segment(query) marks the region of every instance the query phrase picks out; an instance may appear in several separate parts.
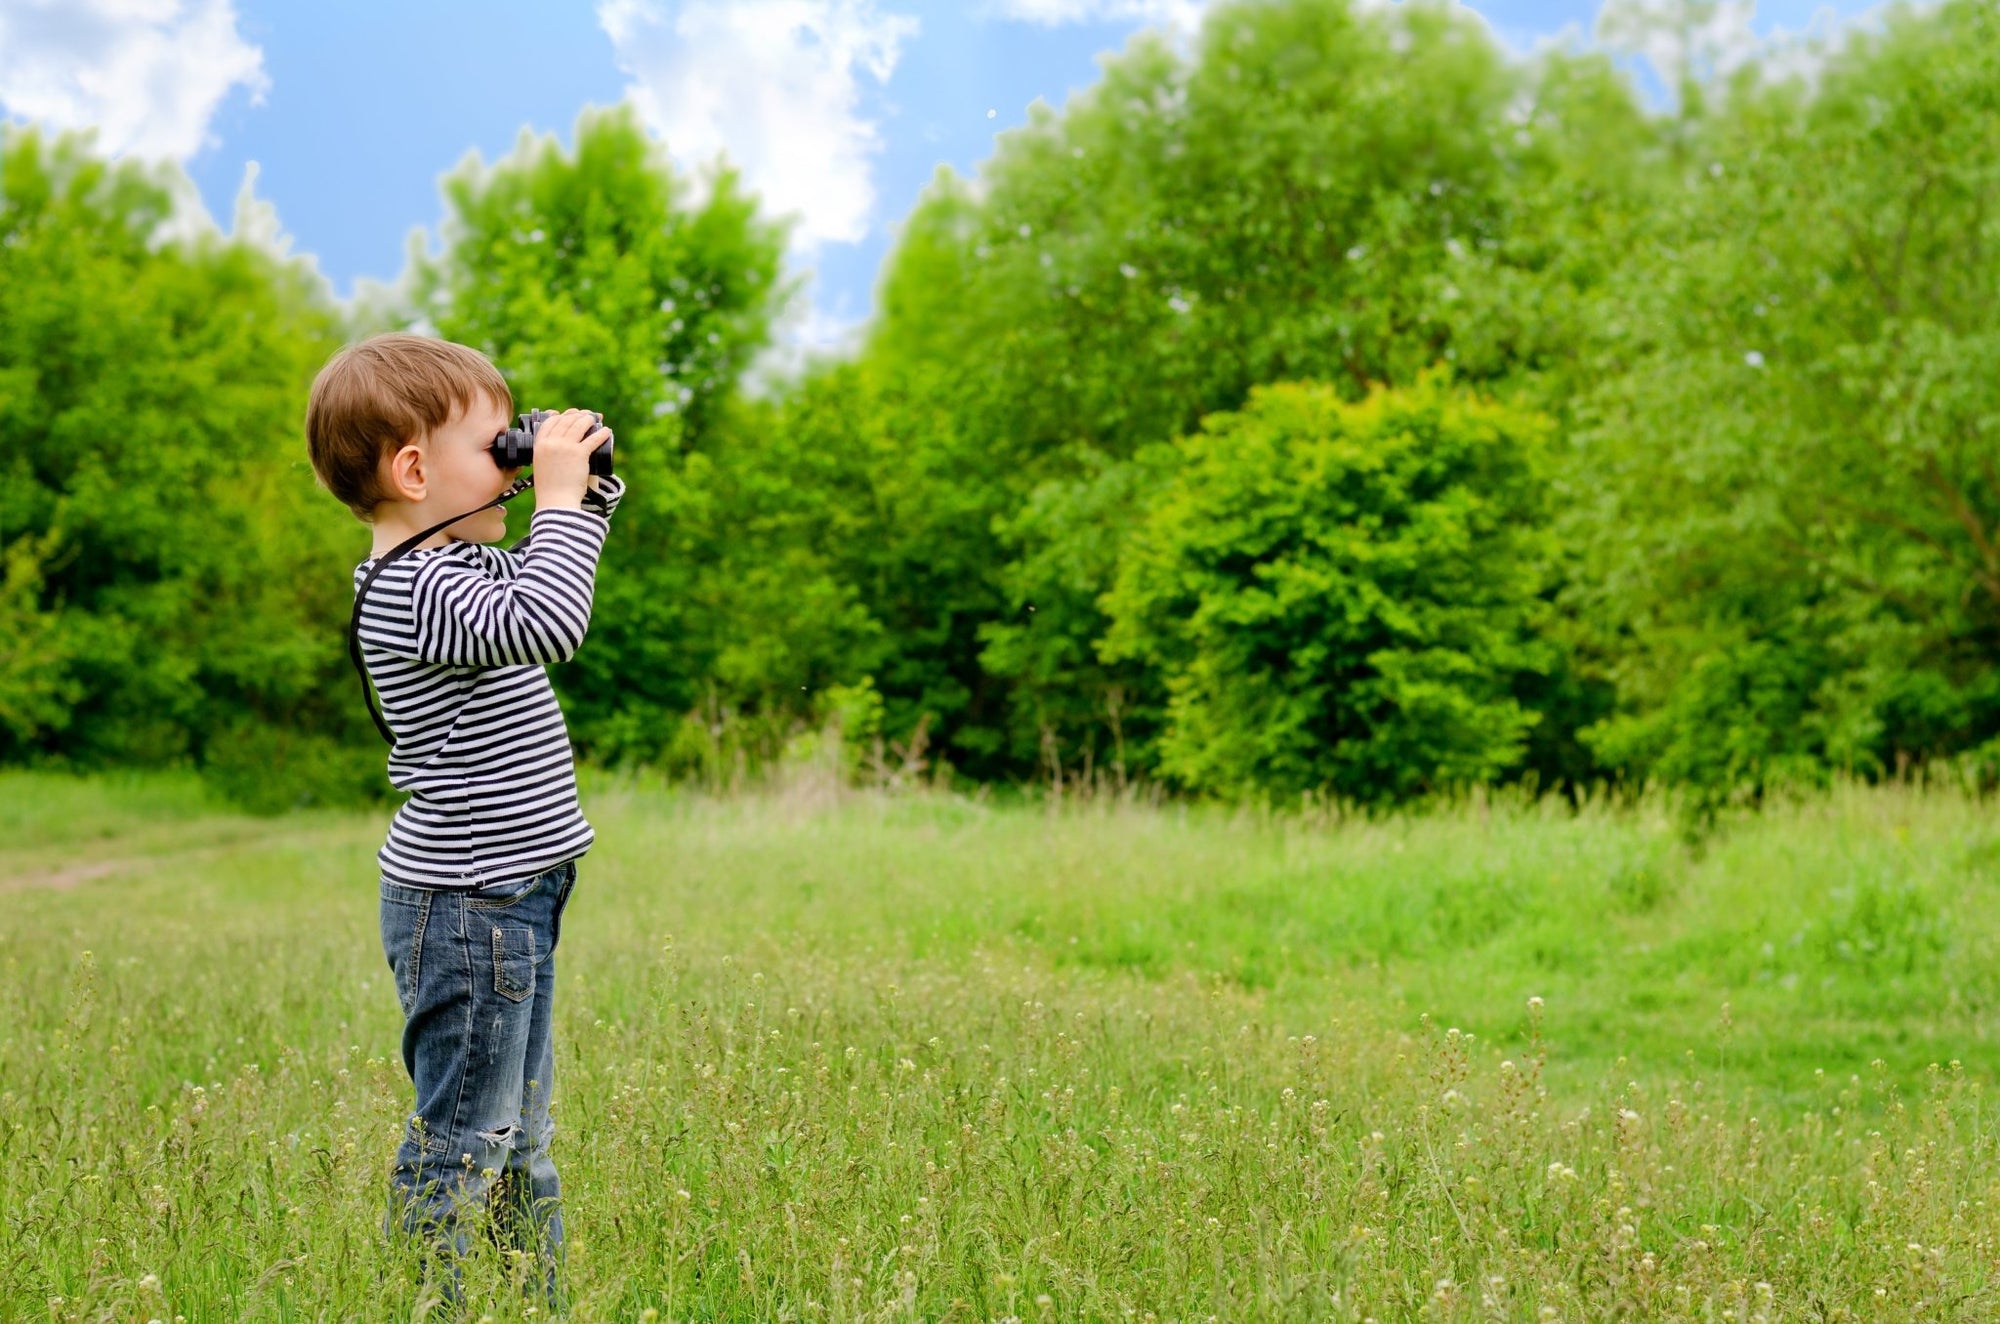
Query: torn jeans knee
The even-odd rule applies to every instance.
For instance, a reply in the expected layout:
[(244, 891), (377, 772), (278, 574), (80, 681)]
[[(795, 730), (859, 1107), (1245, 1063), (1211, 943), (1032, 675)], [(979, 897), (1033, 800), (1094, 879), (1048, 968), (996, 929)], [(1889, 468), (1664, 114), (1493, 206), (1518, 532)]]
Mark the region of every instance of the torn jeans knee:
[(511, 1149), (522, 1147), (520, 1143), (526, 1136), (525, 1128), (517, 1121), (493, 1130), (481, 1130), (476, 1132), (477, 1138), (490, 1145)]

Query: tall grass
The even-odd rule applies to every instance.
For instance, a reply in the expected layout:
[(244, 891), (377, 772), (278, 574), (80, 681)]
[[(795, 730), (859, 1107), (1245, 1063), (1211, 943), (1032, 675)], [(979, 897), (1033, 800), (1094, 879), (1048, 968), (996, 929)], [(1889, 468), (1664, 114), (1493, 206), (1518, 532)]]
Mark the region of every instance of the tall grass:
[[(1058, 812), (929, 795), (851, 796), (814, 782), (755, 798), (704, 800), (627, 780), (591, 779), (585, 800), (599, 833), (562, 928), (556, 1154), (565, 1184), (575, 1319), (660, 1319), (1985, 1319), (1995, 1316), (2000, 1170), (1982, 1100), (1996, 1073), (1989, 1029), (2000, 829), (1972, 798), (1853, 788), (1764, 813), (1695, 848), (1655, 810), (1472, 804), (1419, 817), (1343, 823), (1071, 800)], [(172, 779), (114, 785), (13, 776), (0, 877), (0, 1318), (417, 1319), (433, 1300), (377, 1234), (389, 1160), (408, 1102), (395, 1001), (374, 924), (376, 817), (232, 818)], [(478, 1312), (522, 1318), (508, 1263), (489, 1253), (471, 1268)]]

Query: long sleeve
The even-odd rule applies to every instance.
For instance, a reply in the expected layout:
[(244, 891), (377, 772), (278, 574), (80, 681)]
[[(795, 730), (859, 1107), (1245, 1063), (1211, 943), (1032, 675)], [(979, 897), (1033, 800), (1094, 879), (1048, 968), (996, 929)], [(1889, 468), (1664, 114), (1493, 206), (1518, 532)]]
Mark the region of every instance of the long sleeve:
[(483, 667), (553, 663), (567, 660), (580, 648), (590, 623), (597, 564), (623, 484), (615, 478), (586, 494), (586, 509), (539, 509), (532, 518), (529, 534), (513, 553), (497, 553), (493, 570), (452, 557), (433, 557), (418, 568), (412, 586), (416, 661)]

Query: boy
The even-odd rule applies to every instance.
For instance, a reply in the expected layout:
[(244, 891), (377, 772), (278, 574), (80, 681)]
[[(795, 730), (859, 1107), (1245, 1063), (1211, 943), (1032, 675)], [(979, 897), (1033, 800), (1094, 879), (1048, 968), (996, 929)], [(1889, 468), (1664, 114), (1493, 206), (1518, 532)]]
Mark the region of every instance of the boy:
[[(396, 1155), (386, 1229), (417, 1234), (452, 1261), (468, 1249), (466, 1220), (479, 1206), (491, 1208), (495, 1233), (540, 1262), (539, 1284), (553, 1307), (563, 1237), (557, 1173), (550, 1158), (554, 957), (561, 916), (594, 833), (579, 811), (568, 733), (544, 667), (574, 655), (588, 628), (597, 562), (623, 482), (588, 475), (588, 455), (607, 435), (577, 409), (545, 421), (534, 438), (535, 508), (529, 535), (510, 551), (487, 546), (505, 535), (504, 512), (492, 505), (519, 472), (501, 469), (488, 447), (512, 416), (511, 391), (493, 365), (471, 348), (420, 336), (389, 333), (343, 349), (326, 364), (312, 386), (305, 425), (312, 463), (321, 484), (374, 529), (372, 555), (354, 571), (357, 589), (381, 555), (439, 520), (473, 511), (381, 569), (360, 608), (359, 646), (394, 742), (387, 760), (391, 784), (407, 794), (379, 851), (381, 935), (405, 1021), (402, 1050), (417, 1102)], [(458, 1296), (455, 1262), (443, 1290)]]

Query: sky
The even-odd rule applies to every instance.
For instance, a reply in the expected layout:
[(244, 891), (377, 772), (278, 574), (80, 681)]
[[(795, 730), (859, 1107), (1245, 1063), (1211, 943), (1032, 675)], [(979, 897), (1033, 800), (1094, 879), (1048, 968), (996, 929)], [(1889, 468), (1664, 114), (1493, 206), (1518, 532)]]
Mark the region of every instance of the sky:
[[(836, 344), (869, 314), (875, 277), (900, 222), (941, 163), (969, 176), (1038, 99), (1056, 107), (1098, 78), (1100, 60), (1147, 26), (1184, 34), (1200, 21), (1201, 0), (469, 0), (0, 0), (0, 112), (11, 120), (96, 130), (103, 151), (181, 164), (210, 215), (228, 230), (246, 183), (258, 200), (267, 237), (313, 259), (341, 298), (364, 280), (394, 281), (418, 226), (435, 235), (443, 209), (437, 180), (472, 152), (490, 162), (513, 148), (524, 129), (568, 141), (580, 110), (631, 98), (676, 162), (693, 170), (724, 153), (772, 212), (795, 216), (788, 262), (810, 282), (783, 335), (804, 348)], [(1866, 12), (1872, 0), (1726, 0), (1716, 22), (1718, 46), (1739, 51), (1801, 31), (1828, 32)], [(1471, 7), (1511, 49), (1526, 53), (1543, 41), (1589, 42), (1598, 0), (1472, 0)]]

